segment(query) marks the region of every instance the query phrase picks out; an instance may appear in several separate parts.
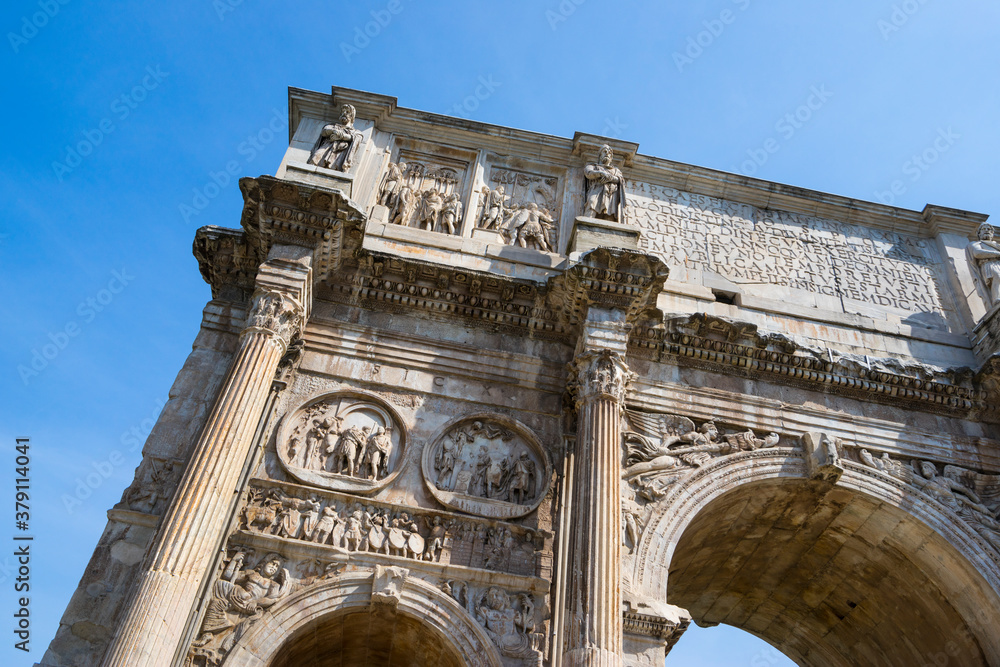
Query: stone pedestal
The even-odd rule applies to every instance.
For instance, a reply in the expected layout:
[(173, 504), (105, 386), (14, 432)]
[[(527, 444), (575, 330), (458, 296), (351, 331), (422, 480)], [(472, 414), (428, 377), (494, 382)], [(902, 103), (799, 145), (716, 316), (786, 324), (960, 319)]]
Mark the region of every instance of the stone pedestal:
[(575, 219), (567, 253), (572, 254), (577, 253), (583, 253), (598, 247), (607, 247), (634, 250), (638, 249), (638, 242), (641, 235), (639, 227), (608, 220), (580, 216)]
[[(285, 270), (270, 271), (266, 264), (259, 275), (247, 326), (241, 335), (241, 344), (161, 526), (147, 554), (120, 625), (109, 646), (103, 664), (107, 667), (167, 667), (173, 663), (173, 654), (188, 625), (192, 609), (223, 536), (226, 518), (236, 500), (235, 491), (279, 363), (291, 339), (300, 332), (306, 312), (299, 298), (308, 293), (309, 269), (300, 269), (304, 276), (297, 276)], [(275, 289), (299, 282), (300, 289)]]
[(631, 375), (620, 354), (605, 349), (580, 353), (575, 362), (578, 427), (574, 473), (573, 526), (577, 536), (570, 546), (568, 613), (565, 631), (567, 649), (562, 664), (568, 667), (617, 667), (622, 665), (623, 637), (623, 621), (621, 605), (621, 513), (620, 490), (621, 423), (625, 389)]

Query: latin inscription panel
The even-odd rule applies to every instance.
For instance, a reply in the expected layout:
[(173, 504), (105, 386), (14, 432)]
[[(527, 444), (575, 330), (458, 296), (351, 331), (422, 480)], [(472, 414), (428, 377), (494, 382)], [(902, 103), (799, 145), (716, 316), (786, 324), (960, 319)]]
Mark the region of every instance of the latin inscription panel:
[(779, 286), (839, 298), (849, 312), (848, 300), (902, 314), (945, 313), (935, 269), (939, 257), (929, 240), (800, 214), (766, 209), (640, 182), (628, 183), (629, 221), (643, 229), (642, 248), (664, 259), (668, 265), (699, 271), (714, 271), (734, 283), (750, 287), (749, 293), (762, 293), (751, 286)]

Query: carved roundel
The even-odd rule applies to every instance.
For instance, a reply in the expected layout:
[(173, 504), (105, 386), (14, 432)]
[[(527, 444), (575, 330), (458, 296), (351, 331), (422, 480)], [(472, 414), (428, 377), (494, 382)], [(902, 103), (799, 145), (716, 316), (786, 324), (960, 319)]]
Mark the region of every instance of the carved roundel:
[(551, 478), (551, 467), (548, 456), (528, 429), (515, 420), (492, 415), (473, 415), (451, 423), (422, 452), (422, 469), (425, 483), (433, 496), (446, 507), (481, 516), (504, 519), (523, 516), (537, 508), (548, 489)]
[(277, 442), (277, 453), (283, 467), (299, 481), (332, 490), (369, 493), (384, 487), (397, 476), (404, 461), (406, 442), (406, 435), (396, 414), (380, 401), (364, 394), (343, 393), (325, 395), (312, 399), (294, 411), (282, 425)]

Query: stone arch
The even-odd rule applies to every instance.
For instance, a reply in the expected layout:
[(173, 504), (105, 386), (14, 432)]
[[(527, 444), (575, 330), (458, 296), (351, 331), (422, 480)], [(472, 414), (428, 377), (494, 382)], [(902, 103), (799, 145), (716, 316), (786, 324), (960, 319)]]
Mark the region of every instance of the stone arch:
[(687, 608), (696, 622), (707, 626), (725, 622), (758, 635), (802, 665), (901, 664), (1000, 665), (1000, 555), (963, 520), (905, 483), (851, 461), (840, 460), (844, 472), (835, 484), (809, 479), (803, 452), (793, 448), (774, 448), (720, 458), (675, 484), (650, 518), (638, 546), (629, 585), (634, 595)]
[(427, 644), (415, 650), (441, 654), (439, 664), (443, 667), (453, 664), (477, 667), (501, 667), (502, 663), (498, 653), (484, 630), (453, 598), (423, 580), (407, 577), (398, 591), (398, 600), (388, 605), (377, 595), (373, 606), (373, 572), (369, 570), (346, 573), (319, 584), (311, 586), (276, 605), (244, 635), (234, 647), (223, 664), (227, 667), (271, 667), (284, 664), (294, 655), (295, 644), (314, 631), (347, 617), (370, 614), (375, 620), (374, 627), (383, 626), (389, 634), (398, 621), (401, 636), (421, 634)]

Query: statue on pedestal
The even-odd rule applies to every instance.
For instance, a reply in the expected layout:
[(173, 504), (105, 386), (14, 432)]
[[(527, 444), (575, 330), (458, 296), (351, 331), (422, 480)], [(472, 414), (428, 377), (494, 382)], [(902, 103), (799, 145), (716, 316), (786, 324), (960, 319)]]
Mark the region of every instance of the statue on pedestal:
[(994, 229), (991, 224), (984, 222), (978, 227), (978, 241), (972, 242), (967, 246), (966, 252), (970, 266), (980, 285), (986, 299), (988, 309), (1000, 303), (1000, 243), (994, 240)]
[(362, 141), (362, 133), (354, 128), (353, 124), (356, 114), (355, 108), (351, 104), (346, 104), (341, 107), (340, 123), (325, 125), (322, 131), (320, 143), (308, 160), (310, 164), (338, 171), (347, 171), (352, 166), (354, 158)]
[(588, 163), (584, 169), (586, 181), (586, 202), (584, 215), (588, 217), (610, 220), (618, 222), (625, 222), (625, 200), (624, 196), (625, 180), (621, 171), (613, 165), (613, 150), (606, 144), (599, 150), (598, 163)]

